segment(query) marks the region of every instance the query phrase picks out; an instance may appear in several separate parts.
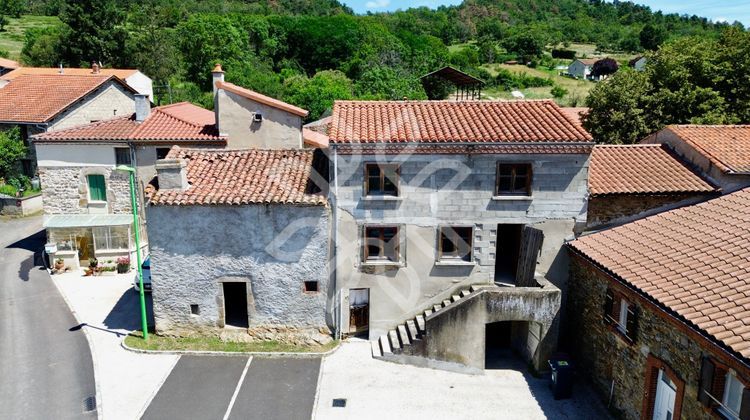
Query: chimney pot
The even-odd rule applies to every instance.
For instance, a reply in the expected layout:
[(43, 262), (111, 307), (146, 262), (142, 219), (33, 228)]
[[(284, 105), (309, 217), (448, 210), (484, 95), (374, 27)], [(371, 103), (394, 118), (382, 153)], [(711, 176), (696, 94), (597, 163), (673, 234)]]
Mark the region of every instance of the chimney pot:
[(189, 186), (187, 178), (187, 161), (183, 159), (164, 159), (156, 161), (155, 168), (157, 172), (158, 185), (160, 190), (186, 190)]
[(151, 105), (147, 95), (143, 94), (135, 94), (135, 120), (138, 122), (143, 122), (149, 116), (151, 109)]
[(215, 97), (217, 90), (217, 85), (216, 87), (217, 82), (224, 82), (224, 72), (220, 63), (216, 63), (215, 67), (214, 68), (211, 73), (212, 73), (212, 79), (213, 93)]
[(100, 74), (100, 67), (98, 63), (96, 62), (92, 62), (91, 68), (92, 70), (92, 74)]

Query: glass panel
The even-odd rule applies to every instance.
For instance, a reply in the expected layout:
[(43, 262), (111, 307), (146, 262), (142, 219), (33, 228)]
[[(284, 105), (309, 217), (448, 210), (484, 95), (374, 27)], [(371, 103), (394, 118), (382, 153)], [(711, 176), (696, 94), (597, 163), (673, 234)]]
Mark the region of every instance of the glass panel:
[(502, 176), (498, 178), (498, 193), (508, 193), (512, 192), (511, 177)]
[(367, 259), (380, 259), (382, 243), (380, 239), (380, 228), (366, 228)]
[(394, 166), (384, 167), (384, 181), (383, 190), (385, 194), (392, 195), (397, 195), (397, 168)]
[(130, 150), (127, 148), (115, 148), (115, 152), (116, 162), (117, 165), (130, 165), (131, 163), (130, 154)]
[(459, 241), (458, 245), (459, 249), (459, 255), (461, 259), (468, 262), (471, 261), (472, 234), (472, 227), (462, 227), (460, 228), (455, 228)]
[(367, 175), (371, 177), (379, 177), (380, 175), (380, 167), (377, 165), (372, 164), (374, 165), (367, 165)]
[(393, 227), (383, 228), (384, 253), (384, 257), (391, 261), (399, 261), (398, 250), (398, 241), (399, 241), (397, 233), (398, 232), (397, 228)]
[(528, 166), (526, 165), (517, 165), (516, 167), (515, 165), (515, 170), (516, 176), (524, 176), (528, 174)]
[(452, 239), (450, 234), (451, 232), (451, 228), (441, 228), (441, 233), (440, 231), (441, 239), (442, 257), (452, 257), (456, 255), (457, 249)]
[(109, 243), (110, 249), (129, 249), (128, 226), (116, 226), (110, 228), (110, 238)]
[(498, 166), (498, 175), (503, 176), (510, 176), (512, 173), (513, 165), (510, 165), (502, 164)]
[(525, 193), (526, 191), (527, 177), (525, 176), (516, 176), (514, 185), (514, 189), (516, 192), (520, 192)]
[(370, 176), (372, 177), (368, 177), (368, 193), (371, 194), (378, 194), (382, 192), (382, 187), (380, 181), (380, 177), (378, 176)]

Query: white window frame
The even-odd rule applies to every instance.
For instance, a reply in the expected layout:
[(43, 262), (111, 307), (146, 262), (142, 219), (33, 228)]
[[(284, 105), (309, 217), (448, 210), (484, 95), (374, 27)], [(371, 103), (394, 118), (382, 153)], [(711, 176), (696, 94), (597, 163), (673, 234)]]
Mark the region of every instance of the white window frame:
[[(725, 376), (724, 392), (723, 392), (721, 404), (717, 409), (722, 415), (729, 419), (739, 419), (739, 413), (741, 406), (743, 393), (745, 386), (740, 382), (735, 373), (730, 371)], [(735, 402), (729, 401), (730, 397), (730, 393), (732, 389), (737, 389), (736, 400)]]
[(617, 326), (620, 331), (627, 336), (627, 324), (628, 310), (630, 305), (626, 299), (622, 298), (620, 300), (620, 308), (618, 322)]

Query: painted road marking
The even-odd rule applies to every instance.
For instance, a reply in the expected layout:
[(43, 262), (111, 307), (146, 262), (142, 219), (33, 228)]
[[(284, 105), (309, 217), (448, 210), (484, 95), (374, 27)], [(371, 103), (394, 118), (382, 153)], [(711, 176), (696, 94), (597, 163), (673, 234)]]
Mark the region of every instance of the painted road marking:
[(249, 367), (251, 362), (254, 357), (250, 356), (247, 361), (245, 365), (242, 373), (236, 386), (224, 416), (222, 420), (228, 420), (231, 411), (234, 405), (240, 390), (241, 386), (243, 383)]

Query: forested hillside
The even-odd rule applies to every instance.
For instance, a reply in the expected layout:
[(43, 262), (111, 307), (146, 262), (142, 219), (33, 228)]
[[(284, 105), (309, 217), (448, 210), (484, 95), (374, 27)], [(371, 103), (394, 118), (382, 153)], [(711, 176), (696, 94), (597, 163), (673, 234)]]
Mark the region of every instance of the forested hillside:
[[(688, 35), (717, 39), (727, 24), (714, 24), (703, 18), (661, 14), (631, 3), (576, 0), (467, 0), (459, 6), (432, 9), (422, 8), (398, 12), (359, 16), (336, 0), (260, 0), (256, 1), (190, 0), (5, 0), (2, 4), (4, 15), (38, 14), (59, 16), (60, 24), (26, 30), (21, 59), (26, 65), (49, 66), (88, 66), (94, 59), (109, 67), (137, 67), (154, 79), (159, 101), (190, 100), (210, 107), (210, 67), (219, 60), (227, 72), (227, 80), (310, 109), (312, 119), (322, 115), (334, 99), (358, 98), (377, 99), (426, 98), (426, 94), (417, 77), (446, 64), (452, 64), (495, 84), (521, 83), (502, 72), (498, 75), (487, 71), (486, 64), (518, 58), (534, 63), (546, 61), (551, 67), (549, 49), (575, 42), (595, 44), (599, 50), (636, 52), (658, 48), (666, 39)], [(465, 48), (448, 48), (464, 42)]]

